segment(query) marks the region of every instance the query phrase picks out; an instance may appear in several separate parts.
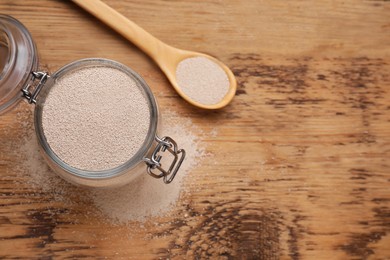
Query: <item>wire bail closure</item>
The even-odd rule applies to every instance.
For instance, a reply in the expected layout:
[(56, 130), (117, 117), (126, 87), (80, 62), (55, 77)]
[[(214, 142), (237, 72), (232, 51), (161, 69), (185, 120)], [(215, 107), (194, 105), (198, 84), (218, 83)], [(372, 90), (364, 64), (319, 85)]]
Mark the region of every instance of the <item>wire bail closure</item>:
[[(163, 178), (164, 183), (168, 184), (172, 182), (176, 175), (185, 157), (186, 153), (184, 149), (178, 149), (177, 144), (172, 138), (167, 136), (160, 138), (156, 134), (155, 139), (157, 143), (158, 143), (151, 156), (151, 158), (145, 158), (143, 159), (147, 165), (147, 171), (149, 175), (155, 178)], [(174, 156), (174, 158), (168, 170), (163, 169), (161, 162), (162, 157), (161, 153), (167, 152), (167, 151)]]
[[(28, 101), (30, 104), (33, 103), (35, 104), (36, 102), (36, 98), (44, 85), (49, 76), (46, 72), (32, 72), (32, 83), (30, 84), (28, 84), (22, 89), (23, 95)], [(30, 89), (33, 83), (37, 78), (39, 81), (34, 90), (32, 91), (30, 91)]]

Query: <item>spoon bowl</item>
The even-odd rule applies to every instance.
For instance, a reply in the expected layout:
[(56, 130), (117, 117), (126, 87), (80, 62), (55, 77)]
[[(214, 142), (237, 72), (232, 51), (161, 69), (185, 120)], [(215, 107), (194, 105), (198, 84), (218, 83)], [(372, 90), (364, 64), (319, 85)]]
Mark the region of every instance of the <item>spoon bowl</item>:
[[(158, 59), (152, 57), (159, 66), (166, 76), (174, 88), (181, 97), (191, 104), (198, 107), (206, 109), (218, 109), (223, 107), (230, 103), (234, 96), (236, 92), (236, 80), (231, 70), (223, 63), (217, 59), (211, 56), (202, 53), (184, 50), (175, 48), (165, 44), (165, 57), (161, 58), (161, 54)], [(179, 85), (177, 78), (177, 69), (179, 64), (183, 61), (190, 58), (195, 58), (200, 57), (206, 58), (218, 65), (226, 74), (227, 78), (229, 82), (229, 87), (227, 92), (223, 98), (218, 103), (212, 104), (204, 104), (195, 100), (186, 94)]]
[[(122, 15), (115, 10), (99, 0), (72, 0), (78, 5), (111, 27), (127, 39), (133, 43), (155, 61), (160, 68), (164, 73), (174, 88), (180, 96), (192, 105), (205, 109), (219, 109), (229, 104), (235, 95), (237, 86), (236, 80), (232, 72), (224, 63), (213, 57), (202, 53), (184, 50), (173, 47), (156, 38), (133, 22)], [(195, 100), (185, 93), (179, 85), (176, 74), (177, 69), (180, 63), (184, 60), (196, 57), (201, 57), (206, 58), (219, 66), (225, 73), (229, 82), (229, 86), (227, 91), (223, 98), (216, 103), (212, 104), (204, 104)]]

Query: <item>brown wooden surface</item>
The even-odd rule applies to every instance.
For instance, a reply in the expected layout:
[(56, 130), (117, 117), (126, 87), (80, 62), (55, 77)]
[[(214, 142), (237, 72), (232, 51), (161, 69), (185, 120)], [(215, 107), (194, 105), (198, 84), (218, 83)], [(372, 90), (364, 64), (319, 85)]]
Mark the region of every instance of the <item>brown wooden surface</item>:
[(191, 118), (194, 124), (204, 130), (217, 129), (217, 137), (204, 137), (205, 150), (214, 156), (206, 159), (190, 173), (195, 175), (192, 191), (179, 203), (170, 216), (154, 220), (156, 224), (139, 228), (135, 222), (127, 226), (112, 226), (88, 215), (84, 206), (78, 205), (76, 195), (71, 206), (53, 201), (52, 195), (29, 187), (15, 172), (20, 162), (12, 152), (15, 142), (33, 127), (31, 109), (23, 102), (13, 111), (0, 117), (0, 258), (97, 257), (146, 259), (169, 258), (306, 259), (390, 259), (390, 249), (390, 1), (237, 1), (123, 1), (106, 0), (107, 3), (164, 41), (177, 47), (207, 53), (217, 57), (231, 67), (238, 79), (238, 92), (232, 104), (221, 111), (211, 112), (194, 109), (175, 94), (159, 69), (141, 52), (107, 27), (69, 1), (14, 1), (0, 0), (0, 12), (14, 16), (29, 28), (40, 51), (41, 66), (53, 71), (73, 60), (88, 57), (104, 57), (120, 61), (139, 72), (149, 84), (157, 97), (162, 111), (173, 111), (184, 117)]

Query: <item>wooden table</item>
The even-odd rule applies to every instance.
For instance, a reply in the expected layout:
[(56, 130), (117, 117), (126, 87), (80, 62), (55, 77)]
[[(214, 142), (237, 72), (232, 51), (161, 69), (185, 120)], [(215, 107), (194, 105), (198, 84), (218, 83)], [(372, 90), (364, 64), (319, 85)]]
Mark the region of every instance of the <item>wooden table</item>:
[(216, 56), (233, 69), (238, 81), (238, 92), (232, 104), (220, 111), (206, 111), (195, 109), (177, 96), (160, 70), (140, 51), (107, 27), (69, 1), (14, 1), (0, 0), (1, 13), (9, 14), (23, 22), (33, 35), (39, 50), (41, 67), (53, 71), (74, 60), (87, 57), (104, 57), (119, 61), (138, 71), (151, 86), (163, 111), (172, 111), (183, 117), (191, 118), (194, 125), (204, 130), (217, 129), (217, 136), (203, 139), (207, 152), (213, 156), (204, 160), (191, 174), (196, 174), (195, 189), (176, 207), (171, 215), (154, 220), (155, 224), (139, 228), (139, 223), (115, 226), (103, 223), (96, 217), (87, 216), (75, 197), (71, 205), (53, 201), (53, 195), (27, 185), (22, 177), (15, 174), (21, 159), (12, 152), (18, 142), (32, 127), (32, 109), (24, 101), (14, 110), (0, 117), (0, 258), (113, 258), (155, 259), (159, 258), (314, 259), (390, 259), (390, 1), (260, 1), (256, 0), (202, 1), (105, 1), (110, 5), (164, 41), (179, 48), (196, 50)]

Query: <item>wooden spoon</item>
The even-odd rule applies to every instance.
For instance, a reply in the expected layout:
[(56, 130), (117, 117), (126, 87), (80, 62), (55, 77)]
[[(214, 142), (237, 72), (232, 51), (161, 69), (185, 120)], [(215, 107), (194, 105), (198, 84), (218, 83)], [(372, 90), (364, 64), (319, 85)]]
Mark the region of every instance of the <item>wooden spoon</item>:
[[(166, 44), (153, 36), (149, 33), (104, 3), (99, 0), (72, 0), (78, 5), (111, 27), (127, 39), (133, 43), (153, 59), (165, 74), (175, 89), (180, 95), (180, 96), (193, 105), (206, 109), (218, 109), (224, 107), (231, 101), (235, 94), (237, 86), (236, 80), (230, 69), (220, 61), (215, 58), (205, 54), (179, 49)], [(176, 71), (178, 64), (185, 59), (194, 57), (206, 57), (217, 64), (226, 72), (230, 85), (227, 93), (222, 100), (215, 104), (210, 105), (200, 103), (191, 98), (183, 92), (177, 82)]]

